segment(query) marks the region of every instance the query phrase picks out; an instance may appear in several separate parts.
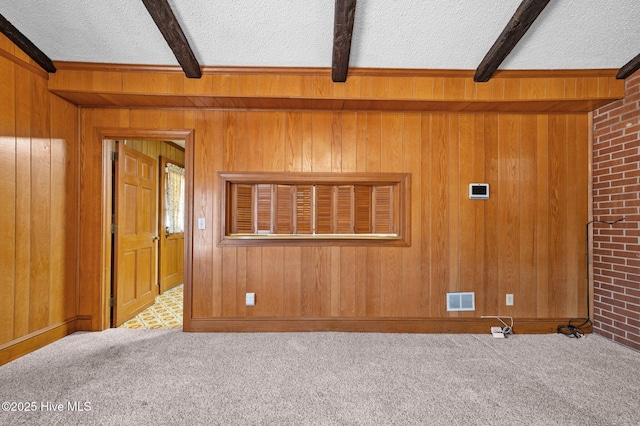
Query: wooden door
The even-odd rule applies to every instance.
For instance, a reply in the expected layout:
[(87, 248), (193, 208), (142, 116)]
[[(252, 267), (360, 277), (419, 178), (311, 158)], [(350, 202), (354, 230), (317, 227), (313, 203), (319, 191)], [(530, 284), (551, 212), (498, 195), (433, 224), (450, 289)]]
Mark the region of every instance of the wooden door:
[(183, 165), (162, 156), (160, 158), (160, 179), (159, 228), (160, 244), (158, 256), (159, 260), (159, 273), (160, 293), (164, 292), (184, 282), (184, 232), (180, 232), (169, 234), (165, 233), (167, 228), (166, 219), (166, 164), (170, 162), (178, 166), (183, 167)]
[(157, 171), (156, 160), (130, 148), (121, 143), (117, 143), (118, 157), (116, 171), (115, 221), (116, 225), (114, 253), (114, 326), (118, 326), (153, 304), (158, 293), (157, 278)]

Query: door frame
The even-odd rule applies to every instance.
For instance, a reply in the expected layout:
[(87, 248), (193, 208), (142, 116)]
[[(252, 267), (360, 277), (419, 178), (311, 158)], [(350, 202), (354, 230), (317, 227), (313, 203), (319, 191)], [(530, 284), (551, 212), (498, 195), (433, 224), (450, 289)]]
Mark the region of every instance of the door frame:
[(101, 250), (100, 309), (100, 329), (104, 330), (111, 327), (111, 315), (110, 300), (112, 271), (111, 234), (113, 189), (112, 180), (112, 163), (111, 159), (112, 141), (126, 139), (160, 140), (185, 140), (185, 204), (184, 265), (184, 288), (183, 331), (191, 331), (191, 304), (192, 296), (193, 222), (192, 218), (193, 204), (193, 167), (194, 129), (142, 129), (120, 128), (96, 128), (98, 139), (102, 145), (102, 180), (101, 185), (102, 191), (101, 198), (102, 202), (101, 217)]

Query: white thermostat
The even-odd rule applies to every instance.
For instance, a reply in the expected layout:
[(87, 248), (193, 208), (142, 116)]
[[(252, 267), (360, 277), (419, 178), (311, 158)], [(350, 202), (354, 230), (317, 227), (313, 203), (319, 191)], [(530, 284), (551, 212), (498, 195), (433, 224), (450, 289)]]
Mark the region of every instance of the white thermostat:
[(489, 183), (470, 183), (469, 186), (469, 199), (489, 199)]

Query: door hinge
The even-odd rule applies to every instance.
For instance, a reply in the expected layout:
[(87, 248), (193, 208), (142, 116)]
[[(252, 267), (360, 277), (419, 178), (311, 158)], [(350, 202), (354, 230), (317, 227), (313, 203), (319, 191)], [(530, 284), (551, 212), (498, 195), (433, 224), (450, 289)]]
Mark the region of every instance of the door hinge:
[(118, 229), (118, 225), (112, 223), (111, 226), (111, 233), (113, 234), (117, 233)]
[(114, 307), (116, 303), (116, 301), (115, 297), (110, 297), (110, 302), (109, 300), (110, 306), (110, 307)]
[(112, 151), (111, 154), (111, 161), (117, 161), (118, 159), (118, 152)]

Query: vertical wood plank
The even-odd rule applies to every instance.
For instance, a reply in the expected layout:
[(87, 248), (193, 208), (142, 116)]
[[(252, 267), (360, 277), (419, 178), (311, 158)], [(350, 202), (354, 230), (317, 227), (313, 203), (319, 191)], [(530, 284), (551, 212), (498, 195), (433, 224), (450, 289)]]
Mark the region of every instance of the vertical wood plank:
[(421, 118), (420, 141), (420, 155), (421, 177), (420, 197), (418, 200), (422, 210), (420, 216), (421, 225), (420, 244), (420, 276), (422, 285), (419, 294), (419, 314), (422, 316), (430, 316), (430, 299), (432, 263), (432, 256), (430, 240), (431, 220), (431, 212), (429, 200), (431, 200), (431, 196), (434, 185), (430, 179), (431, 167), (431, 140), (430, 136), (431, 118), (431, 114), (422, 113)]
[[(474, 237), (475, 242), (473, 263), (474, 265), (474, 288), (476, 288), (476, 311), (481, 315), (492, 315), (486, 310), (485, 301), (485, 295), (487, 294), (489, 285), (485, 280), (485, 265), (486, 261), (485, 248), (486, 231), (484, 225), (486, 221), (485, 216), (487, 203), (475, 203), (474, 214), (473, 218), (475, 230)], [(474, 115), (474, 132), (472, 137), (474, 148), (474, 171), (473, 182), (488, 182), (485, 169), (486, 160), (485, 137), (484, 127), (485, 119), (485, 115)]]
[(287, 317), (296, 317), (301, 316), (302, 312), (302, 273), (302, 249), (299, 247), (286, 247), (284, 250), (284, 256), (286, 260), (286, 266), (284, 270), (283, 299), (283, 315)]
[(519, 179), (520, 184), (519, 191), (520, 195), (519, 206), (520, 225), (519, 234), (519, 284), (515, 290), (514, 301), (515, 312), (519, 316), (527, 318), (535, 317), (537, 306), (537, 280), (538, 272), (536, 255), (539, 250), (536, 239), (536, 216), (539, 194), (537, 171), (537, 126), (536, 117), (532, 115), (521, 116), (520, 150)]
[(549, 249), (549, 193), (550, 189), (549, 174), (549, 120), (548, 116), (538, 115), (536, 119), (537, 130), (536, 151), (536, 171), (538, 192), (536, 214), (536, 246), (539, 248), (536, 255), (537, 277), (536, 288), (537, 304), (537, 316), (543, 318), (549, 316)]
[[(476, 222), (476, 212), (482, 205), (485, 200), (470, 200), (468, 196), (468, 183), (483, 182), (479, 175), (482, 169), (476, 171), (476, 157), (481, 153), (482, 147), (475, 139), (475, 120), (473, 115), (460, 115), (458, 124), (459, 130), (459, 178), (456, 202), (459, 203), (459, 253), (458, 257), (459, 267), (459, 291), (475, 291), (477, 296), (481, 290), (481, 282), (477, 281), (476, 260), (477, 240), (478, 235), (477, 228), (482, 222)], [(476, 312), (480, 311), (477, 303)]]
[(45, 81), (38, 78), (32, 78), (31, 83), (32, 102), (31, 107), (31, 168), (32, 172), (31, 181), (31, 204), (32, 208), (31, 225), (31, 265), (30, 312), (29, 331), (40, 330), (48, 325), (50, 305), (49, 290), (50, 285), (51, 249), (51, 177), (50, 100), (47, 90)]
[(432, 114), (429, 128), (430, 162), (429, 167), (430, 197), (428, 201), (430, 221), (429, 237), (430, 253), (430, 281), (429, 316), (440, 317), (446, 316), (446, 296), (449, 286), (449, 196), (448, 192), (449, 160), (449, 147), (448, 116), (444, 114)]
[(411, 246), (404, 249), (402, 257), (403, 284), (402, 315), (408, 317), (418, 317), (421, 313), (421, 297), (422, 287), (420, 266), (421, 262), (421, 238), (422, 228), (421, 219), (422, 213), (421, 190), (422, 186), (421, 163), (421, 115), (416, 113), (405, 113), (402, 132), (403, 150), (402, 157), (403, 161), (402, 170), (411, 174), (411, 212), (410, 216), (411, 234)]
[(248, 263), (248, 255), (247, 248), (243, 247), (237, 249), (236, 254), (236, 266), (237, 270), (236, 275), (236, 312), (238, 316), (246, 316), (247, 312), (247, 309), (254, 309), (252, 308), (247, 308), (246, 305), (247, 280), (248, 274), (247, 261)]
[(285, 113), (279, 112), (265, 112), (263, 120), (263, 142), (264, 146), (263, 167), (265, 171), (285, 171)]
[(448, 135), (448, 174), (446, 178), (446, 188), (448, 195), (449, 228), (448, 231), (448, 252), (447, 256), (449, 265), (448, 290), (453, 292), (460, 291), (460, 240), (461, 236), (460, 231), (460, 171), (463, 166), (460, 161), (460, 119), (458, 114), (450, 114), (448, 117), (447, 129)]
[[(575, 205), (575, 216), (568, 219), (570, 225), (568, 232), (578, 237), (576, 243), (581, 249), (576, 252), (576, 268), (575, 273), (577, 290), (576, 294), (577, 304), (575, 312), (569, 312), (570, 317), (586, 317), (588, 308), (588, 286), (586, 268), (586, 237), (584, 229), (589, 219), (589, 211), (583, 207), (589, 205), (589, 191), (574, 191), (576, 196)], [(570, 144), (572, 137), (576, 144), (575, 172), (569, 172), (569, 176), (576, 176), (575, 188), (589, 188), (589, 170), (583, 166), (590, 163), (589, 146), (592, 142), (590, 138), (589, 125), (589, 116), (584, 114), (575, 116), (576, 122), (575, 135), (568, 134)]]
[(551, 115), (549, 121), (549, 184), (553, 189), (549, 194), (549, 245), (548, 249), (549, 257), (549, 297), (546, 303), (550, 306), (549, 314), (553, 317), (561, 317), (566, 316), (567, 296), (567, 235), (567, 171), (566, 117), (561, 115)]
[(577, 191), (570, 189), (577, 187), (569, 182), (573, 179), (587, 183), (584, 179), (584, 174), (580, 176), (577, 160), (585, 157), (580, 157), (578, 147), (579, 143), (575, 115), (566, 115), (566, 137), (564, 142), (567, 150), (566, 159), (566, 171), (567, 181), (563, 183), (566, 187), (566, 217), (565, 222), (567, 226), (566, 233), (567, 244), (566, 261), (566, 279), (564, 284), (566, 288), (566, 301), (565, 312), (567, 317), (577, 317), (579, 300), (578, 297), (578, 278), (580, 275), (577, 268), (580, 263), (579, 259), (585, 257), (578, 255), (579, 251), (575, 249), (571, 251), (570, 247), (580, 247), (577, 242), (585, 240), (579, 236), (583, 235), (580, 225), (586, 223), (585, 219), (578, 214), (581, 210), (578, 204), (579, 199), (584, 200), (584, 198), (578, 196)]
[(228, 247), (221, 250), (222, 258), (222, 316), (236, 316), (238, 302), (237, 297), (238, 279), (237, 275), (238, 271), (237, 264), (237, 249)]
[(311, 266), (313, 263), (313, 247), (301, 247), (301, 301), (300, 312), (303, 317), (308, 317), (313, 315), (313, 294), (315, 278), (314, 270)]
[(341, 298), (342, 292), (341, 288), (342, 256), (341, 247), (330, 247), (329, 251), (330, 261), (330, 282), (329, 286), (330, 290), (330, 313), (332, 317), (339, 317), (341, 312)]
[(205, 139), (202, 141), (212, 145), (212, 157), (210, 160), (211, 165), (208, 170), (206, 185), (209, 193), (211, 201), (208, 206), (208, 213), (211, 218), (210, 224), (211, 234), (210, 246), (211, 244), (213, 255), (211, 260), (212, 266), (212, 316), (220, 316), (222, 313), (222, 304), (223, 300), (222, 295), (223, 290), (222, 265), (222, 249), (215, 244), (221, 239), (219, 226), (217, 226), (223, 219), (219, 208), (221, 195), (218, 189), (218, 173), (223, 167), (224, 154), (223, 150), (224, 128), (224, 117), (222, 111), (208, 111), (205, 118), (209, 132), (205, 132)]
[(193, 213), (196, 218), (204, 218), (207, 225), (205, 230), (194, 229), (193, 242), (193, 268), (192, 291), (192, 319), (212, 317), (213, 311), (213, 286), (211, 281), (214, 273), (213, 268), (213, 231), (214, 225), (212, 209), (214, 205), (212, 181), (213, 167), (214, 145), (211, 141), (212, 136), (210, 128), (207, 124), (207, 112), (196, 111), (193, 115), (193, 126), (198, 130), (195, 134), (194, 160)]
[(284, 170), (292, 172), (298, 172), (302, 171), (302, 129), (302, 114), (299, 112), (287, 112), (285, 119), (285, 136), (284, 147), (285, 153)]
[(317, 316), (327, 317), (331, 315), (331, 248), (327, 247), (313, 247), (313, 268), (314, 274), (312, 294), (312, 313)]
[(356, 277), (356, 247), (345, 247), (341, 249), (340, 264), (340, 278), (341, 280), (339, 300), (340, 306), (340, 316), (345, 317), (352, 317), (356, 316), (356, 293), (355, 289)]
[(434, 77), (414, 77), (414, 98), (428, 100), (433, 99), (434, 95)]
[(75, 144), (75, 132), (77, 128), (76, 111), (70, 104), (60, 98), (51, 96), (52, 121), (51, 158), (51, 214), (50, 218), (51, 228), (51, 260), (49, 298), (51, 302), (48, 320), (49, 324), (56, 324), (74, 316), (74, 303), (68, 303), (75, 298), (75, 281), (74, 258), (77, 254), (75, 245), (76, 219), (76, 208), (75, 191), (69, 191), (69, 187), (74, 187), (75, 177), (73, 173), (75, 159), (73, 155), (73, 148)]
[(498, 201), (498, 243), (500, 248), (499, 252), (498, 273), (498, 310), (499, 314), (514, 315), (514, 307), (506, 307), (505, 302), (506, 293), (514, 294), (519, 278), (519, 216), (520, 192), (518, 191), (519, 179), (518, 173), (520, 152), (520, 130), (519, 117), (508, 114), (499, 117), (499, 135), (498, 150), (499, 166), (498, 173), (499, 177), (498, 184), (500, 197)]
[(311, 159), (312, 171), (317, 172), (330, 172), (332, 167), (332, 142), (333, 138), (332, 125), (332, 113), (326, 112), (316, 112), (312, 114), (312, 157)]
[(490, 199), (485, 201), (485, 220), (484, 224), (485, 240), (485, 270), (484, 274), (485, 292), (480, 296), (484, 299), (480, 302), (485, 306), (486, 315), (495, 315), (498, 311), (498, 284), (499, 280), (498, 269), (499, 260), (498, 217), (498, 210), (502, 198), (498, 172), (499, 160), (499, 141), (498, 116), (494, 114), (487, 114), (484, 121), (485, 153), (485, 181), (493, 186)]
[[(223, 262), (222, 269), (222, 316), (233, 316), (237, 315), (241, 297), (239, 293), (238, 264), (238, 249), (234, 247), (227, 247), (222, 249)], [(224, 170), (229, 171), (234, 171), (238, 170), (237, 163), (239, 157), (238, 152), (238, 142), (236, 138), (240, 131), (237, 121), (238, 114), (233, 111), (227, 111), (223, 113), (223, 129)]]
[(266, 316), (283, 316), (284, 312), (283, 297), (283, 288), (285, 264), (284, 251), (284, 247), (265, 247), (262, 249), (263, 263), (263, 272), (260, 296), (260, 314)]
[(16, 192), (15, 203), (16, 212), (15, 225), (15, 301), (16, 305), (14, 327), (14, 337), (18, 338), (29, 334), (29, 319), (30, 315), (29, 304), (31, 281), (31, 100), (31, 76), (26, 73), (15, 73), (15, 89), (17, 94), (15, 114), (16, 154), (16, 185), (20, 190)]
[(255, 306), (249, 307), (246, 308), (246, 316), (258, 316), (262, 315), (262, 309), (265, 301), (263, 296), (262, 289), (263, 262), (262, 255), (264, 250), (260, 247), (248, 247), (246, 250), (247, 255), (246, 266), (246, 293), (255, 293)]
[(313, 122), (312, 113), (308, 112), (302, 112), (302, 142), (301, 146), (302, 150), (302, 171), (309, 172), (313, 170)]
[(4, 58), (0, 58), (0, 97), (3, 101), (3, 110), (0, 114), (0, 201), (0, 221), (4, 224), (0, 228), (0, 240), (3, 246), (0, 252), (0, 268), (3, 272), (0, 277), (0, 293), (4, 296), (0, 297), (0, 344), (12, 341), (14, 334), (14, 294), (16, 286), (16, 267), (15, 263), (16, 247), (16, 194), (17, 190), (16, 173), (16, 95), (14, 83), (14, 64)]

